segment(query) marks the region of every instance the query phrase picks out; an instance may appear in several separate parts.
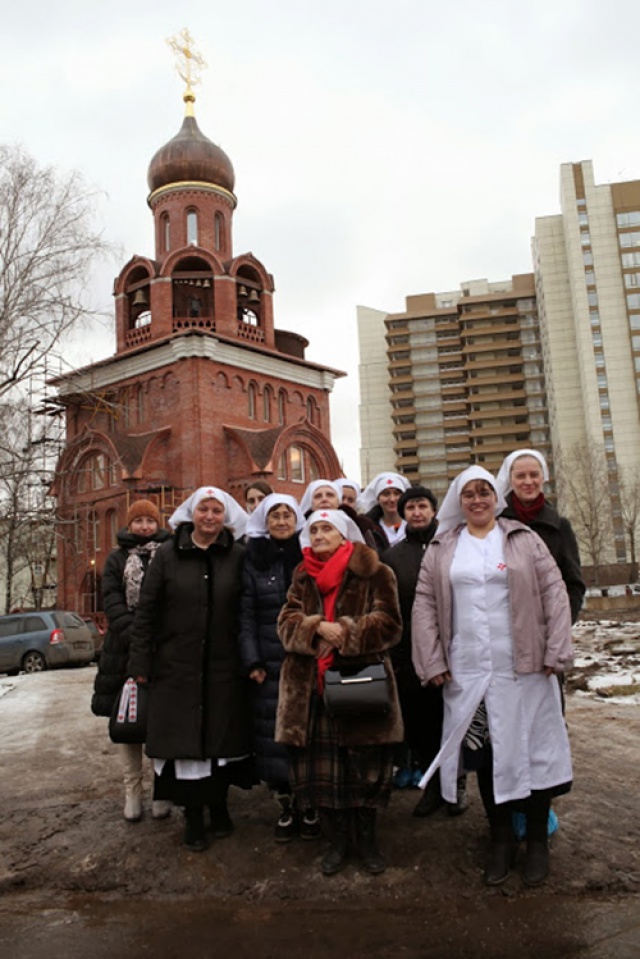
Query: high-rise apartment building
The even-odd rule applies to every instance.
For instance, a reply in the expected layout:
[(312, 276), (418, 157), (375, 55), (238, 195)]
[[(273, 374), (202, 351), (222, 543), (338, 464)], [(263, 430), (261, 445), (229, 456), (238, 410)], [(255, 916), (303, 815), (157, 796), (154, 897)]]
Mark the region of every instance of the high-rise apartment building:
[(534, 446), (550, 456), (546, 397), (533, 274), (523, 274), (502, 282), (473, 281), (462, 284), (460, 291), (407, 296), (405, 312), (392, 314), (358, 307), (361, 399), (362, 478), (365, 483), (380, 470), (395, 468), (413, 481), (421, 480), (441, 496), (454, 476), (473, 461), (495, 472), (506, 454), (519, 446)]
[[(548, 389), (551, 438), (556, 457), (570, 463), (581, 449), (602, 449), (606, 463), (608, 495), (599, 507), (608, 514), (613, 535), (601, 561), (623, 561), (626, 557), (619, 494), (621, 479), (636, 475), (640, 461), (640, 181), (595, 185), (591, 161), (561, 165), (561, 214), (537, 219), (533, 249), (541, 332)], [(570, 513), (570, 505), (561, 501), (559, 505)]]

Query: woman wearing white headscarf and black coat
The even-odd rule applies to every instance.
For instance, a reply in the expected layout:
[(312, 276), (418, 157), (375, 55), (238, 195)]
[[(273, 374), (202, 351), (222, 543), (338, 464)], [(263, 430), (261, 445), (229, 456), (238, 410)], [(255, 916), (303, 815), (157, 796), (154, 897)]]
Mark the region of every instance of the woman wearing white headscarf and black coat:
[(572, 624), (577, 621), (586, 589), (582, 575), (578, 545), (571, 524), (567, 518), (560, 515), (546, 499), (543, 490), (543, 484), (549, 482), (549, 473), (546, 459), (539, 451), (532, 449), (518, 449), (505, 458), (497, 477), (498, 493), (506, 499), (506, 506), (500, 515), (505, 518), (518, 520), (531, 528), (541, 537), (557, 563), (568, 593), (571, 609)]
[(173, 541), (160, 547), (145, 579), (134, 621), (128, 671), (136, 680), (149, 682), (149, 707), (146, 752), (155, 761), (155, 799), (166, 799), (186, 808), (185, 846), (197, 852), (205, 848), (204, 806), (209, 806), (214, 837), (221, 838), (234, 830), (226, 805), (229, 783), (247, 788), (255, 780), (251, 754), (251, 727), (248, 700), (248, 681), (242, 671), (237, 642), (239, 604), (244, 548), (233, 538), (243, 536), (247, 515), (227, 493), (215, 487), (202, 487), (178, 508), (169, 522), (176, 530)]
[(286, 842), (298, 835), (305, 839), (319, 838), (320, 832), (316, 814), (306, 810), (298, 810), (292, 801), (289, 779), (289, 760), (287, 748), (274, 740), (280, 669), (286, 653), (277, 633), (277, 619), (285, 602), (294, 569), (302, 559), (298, 533), (304, 525), (304, 517), (295, 498), (285, 494), (273, 493), (265, 497), (248, 520), (240, 608), (239, 652), (243, 666), (251, 681), (251, 699), (254, 727), (254, 743), (258, 776), (274, 792), (281, 807), (281, 812), (274, 831), (276, 842)]

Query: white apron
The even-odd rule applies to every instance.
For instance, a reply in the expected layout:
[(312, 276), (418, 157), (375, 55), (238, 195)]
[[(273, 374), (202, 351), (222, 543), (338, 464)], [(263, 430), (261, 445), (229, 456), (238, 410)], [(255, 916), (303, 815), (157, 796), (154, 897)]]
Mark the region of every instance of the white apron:
[(422, 789), (440, 767), (442, 796), (447, 802), (456, 803), (456, 781), (460, 774), (461, 745), (477, 708), (484, 698), (493, 753), (493, 783), (496, 803), (527, 798), (532, 790), (547, 789), (572, 780), (571, 756), (561, 705), (559, 686), (555, 676), (546, 677), (544, 673), (516, 674), (514, 666), (507, 575), (501, 530), (496, 526), (484, 539), (472, 537), (465, 528), (459, 535), (450, 572), (453, 601), (453, 635), (450, 650), (450, 671), (453, 679), (443, 687), (444, 710), (442, 747), (420, 783)]

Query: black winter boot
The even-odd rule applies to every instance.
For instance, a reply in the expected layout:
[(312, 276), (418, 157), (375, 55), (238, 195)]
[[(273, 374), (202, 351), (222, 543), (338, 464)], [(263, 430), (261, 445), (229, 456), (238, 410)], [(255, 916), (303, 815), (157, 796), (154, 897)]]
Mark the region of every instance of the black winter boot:
[(277, 843), (287, 843), (294, 839), (298, 834), (298, 822), (294, 809), (291, 795), (287, 794), (277, 794), (277, 801), (282, 809), (278, 820), (274, 828), (274, 838)]
[(525, 808), (527, 823), (526, 848), (523, 878), (526, 885), (533, 887), (542, 884), (547, 877), (549, 872), (548, 831), (548, 820), (550, 805), (550, 791), (533, 791)]
[(183, 843), (185, 847), (194, 852), (199, 852), (204, 851), (207, 847), (204, 819), (204, 810), (202, 806), (187, 806), (184, 811), (185, 819), (185, 827)]
[(221, 780), (216, 787), (213, 801), (209, 808), (211, 827), (211, 831), (215, 839), (222, 839), (231, 836), (234, 830), (234, 825), (229, 814), (227, 803), (229, 785), (227, 781)]
[(363, 868), (372, 875), (381, 874), (386, 868), (386, 863), (384, 858), (377, 847), (375, 830), (376, 820), (376, 808), (360, 807), (355, 810), (356, 836), (357, 850), (360, 856)]
[(324, 875), (332, 875), (340, 871), (345, 865), (347, 860), (349, 836), (349, 816), (347, 810), (337, 810), (324, 808), (320, 810), (320, 815), (323, 832), (331, 845), (321, 860), (321, 870)]
[(512, 815), (510, 803), (495, 805), (489, 818), (490, 830), (490, 843), (485, 866), (485, 881), (487, 885), (498, 885), (506, 880), (515, 861), (517, 848), (512, 827)]

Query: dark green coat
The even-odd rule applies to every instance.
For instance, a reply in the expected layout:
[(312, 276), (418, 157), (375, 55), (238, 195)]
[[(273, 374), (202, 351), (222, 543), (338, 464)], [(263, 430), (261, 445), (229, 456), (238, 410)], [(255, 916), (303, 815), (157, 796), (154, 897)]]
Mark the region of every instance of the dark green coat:
[(235, 542), (230, 532), (225, 528), (215, 543), (206, 550), (196, 547), (191, 540), (192, 524), (183, 524), (178, 529), (173, 541), (159, 548), (145, 578), (134, 620), (128, 674), (149, 677), (149, 711), (146, 748), (148, 756), (164, 759), (203, 759), (241, 756), (251, 752), (251, 742), (246, 679), (242, 674), (237, 645), (239, 597), (242, 583), (243, 547)]

